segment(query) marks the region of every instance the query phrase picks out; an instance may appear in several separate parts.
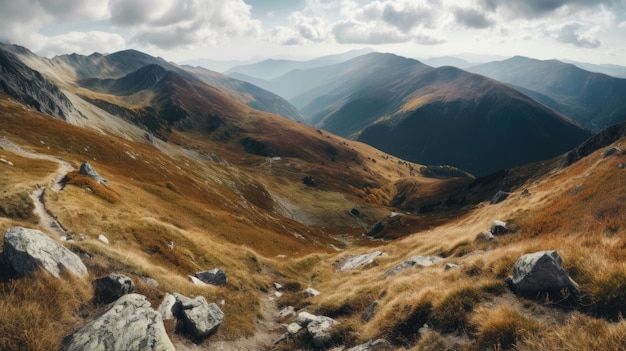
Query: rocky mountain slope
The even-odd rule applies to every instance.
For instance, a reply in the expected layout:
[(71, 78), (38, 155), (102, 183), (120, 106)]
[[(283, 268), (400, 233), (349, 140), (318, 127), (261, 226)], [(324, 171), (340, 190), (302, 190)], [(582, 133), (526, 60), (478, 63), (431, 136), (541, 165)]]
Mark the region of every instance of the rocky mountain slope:
[(542, 103), (565, 114), (590, 129), (597, 131), (626, 119), (626, 80), (584, 70), (572, 64), (563, 63), (555, 60), (543, 61), (518, 56), (507, 60), (487, 63), (468, 68), (469, 71), (487, 76), (523, 89), (523, 91)]
[[(227, 92), (158, 65), (145, 65), (124, 75), (99, 77), (85, 82), (63, 66), (33, 57), (20, 61), (59, 87), (84, 117), (65, 121), (39, 112), (12, 97), (0, 93), (0, 232), (3, 238), (0, 273), (0, 350), (81, 350), (108, 347), (119, 350), (146, 348), (154, 350), (327, 350), (437, 350), (446, 349), (589, 350), (594, 349), (619, 350), (625, 347), (626, 323), (619, 317), (626, 312), (624, 200), (624, 126), (615, 126), (567, 154), (476, 179), (453, 167), (428, 167), (402, 160), (368, 146), (250, 107), (230, 97)], [(141, 119), (151, 112), (161, 139), (146, 124), (128, 120), (127, 112)], [(546, 273), (542, 281), (532, 281), (536, 269)], [(106, 101), (109, 113), (90, 101)]]

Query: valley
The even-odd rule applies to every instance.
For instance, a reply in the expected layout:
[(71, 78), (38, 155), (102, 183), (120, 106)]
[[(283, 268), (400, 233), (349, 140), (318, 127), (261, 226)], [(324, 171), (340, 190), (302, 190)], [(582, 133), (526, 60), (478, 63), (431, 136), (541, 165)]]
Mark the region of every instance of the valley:
[[(0, 44), (0, 230), (4, 238), (0, 263), (0, 350), (63, 350), (122, 342), (125, 334), (146, 341), (137, 349), (175, 350), (618, 350), (626, 348), (626, 297), (625, 156), (626, 117), (621, 117), (619, 89), (609, 89), (602, 109), (588, 122), (557, 108), (578, 96), (551, 95), (553, 88), (531, 90), (515, 79), (501, 81), (449, 66), (435, 68), (413, 59), (367, 51), (326, 57), (296, 65), (273, 62), (230, 72), (232, 77), (198, 67), (182, 66), (133, 50), (104, 55), (40, 57), (23, 48)], [(87, 274), (80, 274), (64, 264), (57, 279), (45, 264), (34, 264), (24, 273), (11, 252), (15, 244), (6, 238), (19, 227), (40, 231), (84, 265)], [(544, 261), (555, 252), (559, 276), (529, 294), (518, 280), (523, 255), (539, 253)], [(99, 318), (132, 307), (158, 321), (136, 334), (132, 318), (116, 320), (123, 330), (83, 333), (89, 325), (106, 325)], [(98, 279), (119, 273), (132, 282), (132, 293), (103, 304)], [(208, 332), (184, 315), (197, 307), (219, 312), (204, 319), (220, 321)], [(87, 161), (105, 180), (76, 171)], [(226, 282), (208, 283), (199, 280), (218, 271), (224, 274)], [(238, 79), (258, 71), (267, 72), (254, 83)], [(537, 94), (542, 94), (558, 105), (544, 104)], [(591, 73), (586, 82), (602, 80)]]

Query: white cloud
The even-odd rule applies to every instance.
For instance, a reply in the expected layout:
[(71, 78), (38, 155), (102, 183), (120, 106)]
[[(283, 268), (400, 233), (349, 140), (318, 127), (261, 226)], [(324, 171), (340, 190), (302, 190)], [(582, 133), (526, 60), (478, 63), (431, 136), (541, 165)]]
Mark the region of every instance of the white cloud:
[(175, 1), (159, 0), (110, 0), (111, 14), (111, 23), (117, 26), (129, 28), (133, 33), (131, 41), (139, 46), (166, 49), (184, 48), (202, 44), (217, 45), (228, 41), (233, 38), (247, 36), (258, 36), (262, 31), (261, 22), (251, 18), (251, 7), (241, 0), (179, 0)]
[(619, 23), (618, 26), (619, 29), (626, 29), (626, 21), (623, 21)]
[(105, 53), (109, 53), (125, 49), (126, 45), (124, 38), (117, 34), (99, 31), (91, 31), (87, 32), (71, 32), (61, 35), (42, 38), (43, 45), (35, 50), (45, 56), (53, 56), (62, 53), (76, 53), (86, 55), (96, 52)]
[(581, 32), (584, 28), (583, 24), (576, 22), (570, 22), (557, 27), (555, 32), (556, 40), (562, 43), (569, 44), (582, 48), (599, 48), (602, 44), (600, 40), (593, 36), (590, 32), (582, 33)]
[(385, 28), (373, 28), (364, 23), (352, 21), (343, 21), (335, 24), (332, 30), (332, 32), (336, 41), (341, 44), (369, 44), (373, 45), (395, 43), (400, 43), (409, 41), (410, 37), (405, 34), (393, 29)]

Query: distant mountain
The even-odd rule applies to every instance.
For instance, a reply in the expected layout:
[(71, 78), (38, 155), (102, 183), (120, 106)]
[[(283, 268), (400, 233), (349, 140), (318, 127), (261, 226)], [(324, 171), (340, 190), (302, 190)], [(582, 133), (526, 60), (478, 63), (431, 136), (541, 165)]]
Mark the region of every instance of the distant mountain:
[(539, 101), (579, 122), (588, 128), (596, 131), (620, 122), (626, 120), (626, 80), (612, 77), (603, 74), (586, 71), (572, 64), (568, 64), (554, 60), (542, 61), (518, 56), (507, 60), (492, 62), (471, 67), (466, 70), (487, 76), (523, 89)]
[(568, 60), (563, 60), (563, 62), (573, 64), (583, 69), (588, 71), (597, 73), (601, 73), (618, 78), (626, 78), (626, 66), (609, 64), (594, 64), (574, 61)]
[(262, 59), (256, 58), (244, 61), (234, 60), (223, 60), (201, 59), (187, 60), (179, 62), (179, 65), (184, 66), (201, 67), (213, 71), (222, 73), (228, 71), (234, 67), (253, 64), (261, 60)]
[(281, 60), (269, 59), (253, 64), (234, 67), (226, 72), (229, 75), (240, 74), (259, 79), (270, 80), (296, 69), (303, 70), (339, 63), (369, 53), (374, 52), (374, 50), (366, 48), (367, 49), (355, 50), (340, 54), (324, 56), (314, 59), (306, 61)]
[(339, 135), (363, 141), (384, 151), (410, 161), (428, 165), (447, 164), (466, 170), (476, 175), (482, 175), (501, 169), (554, 156), (570, 149), (589, 136), (589, 132), (564, 116), (553, 111), (514, 89), (493, 80), (451, 67), (433, 68), (418, 61), (389, 54), (371, 53), (339, 64), (308, 70), (293, 71), (268, 83), (275, 84), (274, 91), (287, 91), (297, 95), (289, 100), (308, 117), (313, 125)]
[(451, 66), (463, 69), (470, 67), (475, 65), (475, 63), (470, 62), (463, 59), (451, 56), (443, 56), (441, 57), (436, 57), (425, 59), (419, 60), (422, 62), (430, 66), (434, 67)]

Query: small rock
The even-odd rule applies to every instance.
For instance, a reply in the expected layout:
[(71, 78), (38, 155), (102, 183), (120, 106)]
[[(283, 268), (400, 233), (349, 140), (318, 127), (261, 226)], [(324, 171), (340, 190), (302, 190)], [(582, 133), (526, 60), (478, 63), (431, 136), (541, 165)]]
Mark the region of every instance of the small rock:
[(159, 285), (159, 284), (155, 279), (148, 277), (141, 277), (142, 280), (148, 284), (154, 287), (158, 287)]
[(90, 162), (84, 162), (80, 167), (79, 172), (80, 174), (85, 175), (93, 179), (97, 182), (102, 184), (106, 187), (110, 186), (109, 185), (107, 180), (98, 174), (98, 172), (88, 163)]
[(174, 248), (174, 242), (170, 240), (170, 241), (167, 242), (168, 247), (173, 250)]
[(173, 314), (174, 306), (176, 303), (176, 299), (174, 295), (167, 293), (166, 294), (158, 308), (158, 311), (161, 315), (163, 320), (167, 320), (175, 318), (174, 317), (174, 312)]
[(355, 346), (345, 351), (390, 351), (394, 350), (393, 345), (384, 339), (378, 339), (374, 341), (368, 341), (367, 343)]
[(528, 189), (525, 189), (521, 192), (520, 197), (520, 198), (524, 198), (530, 196), (531, 194)]
[(303, 327), (305, 327), (311, 322), (315, 320), (317, 320), (318, 316), (312, 314), (307, 312), (300, 312), (297, 317), (296, 319), (296, 323)]
[(98, 236), (98, 240), (108, 245), (109, 243), (109, 241), (107, 237), (102, 234), (101, 234)]
[(293, 335), (294, 335), (296, 334), (304, 328), (299, 325), (300, 324), (295, 323), (290, 323), (287, 327), (287, 332)]
[(124, 295), (132, 293), (134, 289), (134, 283), (130, 277), (121, 274), (113, 273), (97, 279), (93, 281), (94, 289), (94, 299), (97, 304), (108, 304), (116, 300)]
[(277, 297), (281, 297), (282, 295), (282, 293), (278, 291), (277, 291), (273, 294)]
[(497, 204), (507, 199), (510, 193), (499, 190), (491, 200), (490, 203), (491, 205)]
[(293, 306), (288, 306), (279, 311), (278, 316), (280, 318), (290, 318), (295, 316), (296, 315), (295, 310)]
[(153, 310), (145, 297), (137, 294), (128, 294), (117, 300), (107, 311), (72, 334), (64, 343), (63, 351), (128, 350), (174, 351), (175, 349), (166, 332), (160, 314)]
[(348, 258), (347, 257), (339, 270), (344, 271), (351, 270), (359, 266), (360, 266), (372, 263), (376, 257), (383, 255), (383, 252), (379, 251), (376, 251), (371, 253)]
[(446, 263), (445, 267), (444, 265), (444, 270), (449, 270), (458, 268), (459, 266), (455, 264), (450, 263)]
[(304, 290), (303, 293), (305, 296), (306, 297), (314, 297), (319, 295), (320, 293), (320, 292), (312, 288), (308, 288)]
[(281, 290), (283, 287), (283, 285), (279, 283), (275, 282), (274, 281), (273, 285), (276, 290)]
[(198, 272), (194, 275), (203, 282), (209, 284), (217, 286), (222, 286), (227, 284), (228, 280), (225, 272), (218, 268), (214, 268), (214, 269), (207, 271)]
[(500, 220), (496, 220), (492, 223), (490, 231), (493, 235), (497, 236), (506, 234), (509, 231), (506, 223)]
[(361, 321), (365, 323), (366, 322), (370, 321), (371, 319), (374, 315), (375, 309), (376, 309), (378, 305), (378, 301), (375, 301), (369, 305), (362, 314), (361, 317)]
[(35, 271), (38, 267), (42, 267), (49, 272), (56, 278), (60, 278), (60, 269), (62, 267), (80, 276), (87, 276), (87, 269), (79, 257), (75, 254), (52, 239), (40, 231), (21, 227), (14, 227), (7, 230), (4, 235), (3, 244), (2, 260), (6, 263), (11, 266), (18, 276), (23, 276), (30, 272)]
[(195, 338), (202, 339), (207, 337), (214, 333), (221, 324), (223, 320), (224, 315), (216, 303), (207, 303), (203, 296), (198, 296), (193, 299), (187, 297), (180, 294), (175, 293), (176, 302), (173, 309), (175, 315), (180, 321), (179, 328), (185, 331)]
[(495, 238), (493, 234), (490, 230), (486, 230), (488, 231), (483, 232), (484, 239), (488, 241), (492, 241)]
[(387, 271), (385, 272), (384, 276), (387, 277), (398, 273), (413, 266), (418, 265), (416, 266), (426, 267), (431, 265), (444, 259), (437, 256), (414, 256), (396, 265)]
[(339, 324), (338, 322), (333, 319), (329, 317), (322, 316), (318, 316), (318, 319), (312, 321), (308, 324), (306, 328), (308, 332), (312, 338), (312, 341), (315, 346), (320, 347), (326, 344), (330, 341), (331, 336), (330, 332), (333, 327)]

